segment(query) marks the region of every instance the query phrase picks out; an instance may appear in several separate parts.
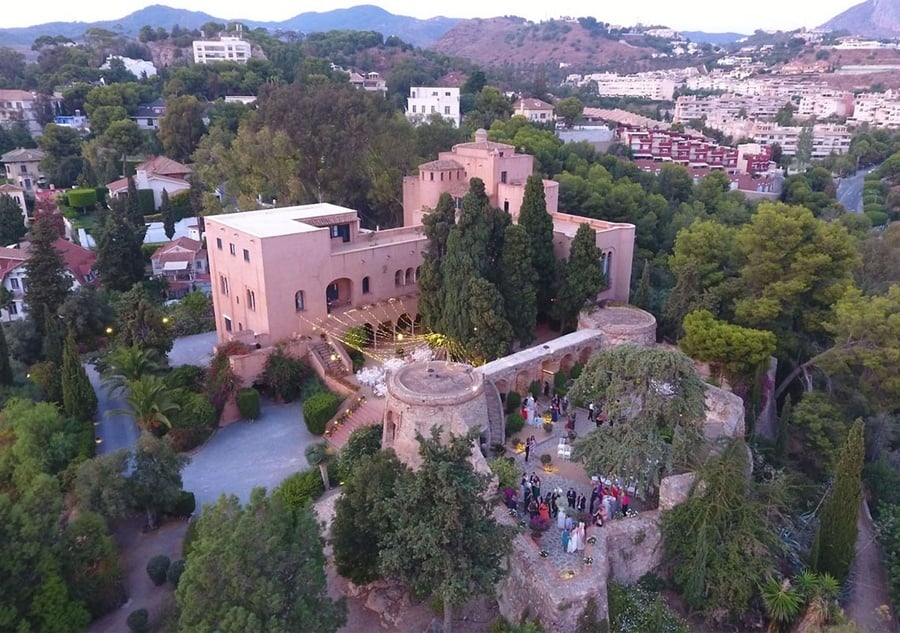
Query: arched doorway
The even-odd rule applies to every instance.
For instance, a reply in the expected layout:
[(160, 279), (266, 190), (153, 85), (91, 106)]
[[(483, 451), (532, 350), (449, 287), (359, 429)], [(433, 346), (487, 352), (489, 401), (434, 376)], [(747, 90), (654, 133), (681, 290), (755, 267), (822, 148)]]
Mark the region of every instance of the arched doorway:
[(347, 278), (340, 278), (333, 281), (326, 286), (326, 302), (328, 313), (351, 306), (352, 297), (352, 281)]
[(567, 354), (562, 357), (559, 364), (562, 371), (569, 373), (574, 365), (575, 361), (573, 354)]
[(401, 333), (405, 335), (412, 335), (414, 332), (413, 328), (414, 324), (412, 319), (408, 313), (402, 313), (398, 318), (397, 323), (397, 327), (398, 333)]

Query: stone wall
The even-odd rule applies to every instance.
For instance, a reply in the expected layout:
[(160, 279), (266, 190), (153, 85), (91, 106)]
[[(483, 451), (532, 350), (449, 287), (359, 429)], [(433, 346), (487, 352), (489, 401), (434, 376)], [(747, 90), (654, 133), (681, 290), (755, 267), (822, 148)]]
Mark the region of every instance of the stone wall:
[(707, 385), (705, 396), (706, 400), (707, 416), (704, 426), (704, 433), (707, 440), (713, 441), (720, 437), (743, 437), (745, 433), (745, 411), (742, 399), (738, 396), (715, 386)]
[(605, 535), (610, 578), (616, 583), (628, 585), (633, 584), (644, 575), (656, 569), (662, 561), (662, 537), (659, 524), (660, 510), (642, 512), (637, 516), (607, 522), (600, 532)]
[(656, 344), (656, 331), (657, 325), (655, 317), (650, 313), (632, 306), (607, 306), (605, 307), (582, 311), (578, 321), (578, 329), (597, 329), (603, 333), (604, 347), (608, 348), (630, 343), (636, 345), (649, 347)]
[(659, 510), (668, 510), (685, 501), (689, 494), (696, 475), (692, 472), (666, 476), (660, 481), (659, 500)]

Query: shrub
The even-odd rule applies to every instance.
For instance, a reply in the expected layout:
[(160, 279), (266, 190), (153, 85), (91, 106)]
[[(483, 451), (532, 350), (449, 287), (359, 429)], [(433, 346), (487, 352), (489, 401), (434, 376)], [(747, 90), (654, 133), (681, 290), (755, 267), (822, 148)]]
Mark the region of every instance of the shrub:
[(316, 394), (306, 400), (303, 405), (303, 415), (308, 431), (314, 435), (321, 436), (325, 431), (327, 423), (337, 412), (343, 400), (338, 395), (330, 392)]
[(567, 385), (569, 380), (569, 376), (567, 372), (561, 370), (554, 375), (554, 392), (561, 396), (566, 394), (568, 390)]
[(514, 412), (519, 410), (521, 405), (522, 399), (521, 395), (515, 391), (511, 391), (506, 394), (505, 402), (506, 412), (509, 413)]
[(550, 454), (545, 454), (540, 455), (540, 460), (542, 464), (546, 466), (552, 463), (552, 458)]
[(206, 374), (206, 383), (205, 388), (216, 411), (221, 413), (228, 399), (241, 387), (241, 380), (230, 367), (229, 356), (246, 354), (250, 351), (245, 345), (237, 341), (232, 341), (219, 347), (211, 362), (210, 366)]
[(198, 537), (198, 520), (190, 521), (189, 523), (182, 542), (182, 556), (185, 558), (189, 557), (194, 543)]
[(372, 342), (368, 331), (362, 326), (355, 326), (348, 329), (343, 340), (351, 348), (359, 349), (368, 346)]
[(328, 388), (319, 376), (313, 372), (312, 372), (301, 382), (299, 398), (304, 401), (316, 394), (329, 392)]
[(148, 562), (146, 568), (147, 573), (154, 585), (160, 586), (166, 582), (166, 575), (171, 563), (169, 557), (162, 555), (158, 555), (151, 558)]
[(172, 562), (167, 571), (167, 581), (173, 588), (177, 588), (180, 578), (184, 571), (185, 567), (185, 563), (184, 559), (179, 559)]
[(291, 508), (298, 509), (320, 497), (324, 492), (324, 484), (317, 468), (296, 473), (285, 479), (273, 492), (281, 497), (285, 504)]
[(541, 395), (542, 387), (540, 382), (534, 379), (529, 386), (528, 391), (535, 400)]
[(499, 458), (490, 461), (489, 466), (492, 472), (498, 476), (499, 484), (499, 489), (510, 488), (516, 489), (519, 484), (519, 477), (520, 473), (518, 467), (514, 461), (510, 461), (504, 458)]
[(250, 387), (242, 389), (237, 393), (236, 400), (239, 412), (243, 418), (250, 420), (255, 420), (259, 418), (260, 414), (260, 404), (259, 395), (255, 388)]
[(155, 204), (154, 193), (152, 189), (138, 189), (137, 192), (139, 212), (143, 215), (153, 214), (155, 210)]
[(198, 393), (202, 391), (203, 386), (204, 368), (194, 365), (184, 365), (175, 368), (163, 376), (163, 381), (170, 390), (179, 389), (183, 389), (192, 392)]
[(518, 433), (523, 429), (525, 421), (520, 411), (513, 411), (507, 415), (506, 420), (505, 431), (508, 438)]
[(540, 534), (547, 531), (551, 526), (551, 520), (538, 516), (534, 516), (529, 522), (529, 526), (532, 532)]
[(348, 351), (348, 355), (351, 360), (352, 364), (352, 369), (354, 373), (362, 369), (365, 363), (365, 357), (362, 352), (354, 348), (352, 348)]
[(196, 509), (196, 501), (194, 493), (189, 491), (181, 490), (178, 497), (167, 510), (167, 514), (177, 517), (187, 518), (191, 516)]
[(381, 448), (382, 428), (381, 424), (373, 424), (355, 429), (350, 435), (346, 444), (341, 450), (337, 462), (338, 481), (346, 481), (350, 479), (354, 470), (365, 457), (376, 454)]
[(579, 378), (583, 370), (584, 365), (579, 362), (574, 364), (570, 372), (569, 377), (573, 380)]
[(131, 612), (126, 619), (126, 624), (132, 633), (147, 633), (150, 631), (149, 622), (149, 614), (147, 609), (142, 608)]
[(305, 379), (312, 373), (309, 367), (301, 360), (288, 354), (284, 345), (277, 345), (267, 358), (264, 367), (261, 382), (273, 397), (283, 402), (291, 402), (301, 395), (301, 386)]
[(97, 199), (97, 193), (95, 189), (81, 188), (83, 189), (74, 189), (66, 192), (68, 206), (75, 208), (82, 209), (92, 208), (96, 205)]
[(639, 585), (625, 587), (611, 582), (608, 587), (610, 625), (611, 630), (623, 633), (644, 633), (648, 631), (655, 631), (661, 633), (691, 633), (687, 623), (670, 610), (661, 596), (647, 591)]

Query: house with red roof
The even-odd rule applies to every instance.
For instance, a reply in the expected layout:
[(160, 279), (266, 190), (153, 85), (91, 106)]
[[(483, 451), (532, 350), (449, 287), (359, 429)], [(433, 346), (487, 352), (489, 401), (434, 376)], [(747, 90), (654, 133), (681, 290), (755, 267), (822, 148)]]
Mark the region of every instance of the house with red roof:
[[(19, 248), (0, 247), (0, 282), (12, 296), (10, 304), (0, 310), (0, 318), (7, 320), (23, 320), (28, 314), (25, 298), (27, 291), (27, 282), (26, 263), (30, 255), (27, 244), (23, 244)], [(98, 279), (95, 269), (96, 259), (94, 252), (59, 237), (54, 243), (54, 247), (61, 253), (66, 271), (71, 280), (71, 291), (89, 285), (96, 286)]]
[[(169, 197), (181, 192), (189, 190), (190, 185), (187, 179), (192, 170), (188, 166), (163, 156), (156, 156), (136, 166), (134, 179), (137, 190), (148, 189), (153, 191), (155, 209), (159, 209), (162, 202), (162, 191), (167, 191)], [(123, 178), (107, 184), (110, 196), (121, 197), (127, 196), (128, 184), (128, 178)]]
[(152, 276), (166, 279), (168, 283), (168, 295), (170, 299), (179, 298), (194, 290), (210, 292), (210, 282), (208, 256), (206, 249), (200, 241), (185, 237), (179, 237), (162, 246), (151, 255)]

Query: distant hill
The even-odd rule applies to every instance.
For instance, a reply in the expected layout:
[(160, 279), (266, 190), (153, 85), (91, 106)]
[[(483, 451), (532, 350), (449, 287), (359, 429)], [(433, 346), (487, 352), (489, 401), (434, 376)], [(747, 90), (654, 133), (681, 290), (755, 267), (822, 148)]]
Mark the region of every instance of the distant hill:
[(464, 58), (484, 67), (550, 65), (566, 64), (575, 71), (581, 69), (594, 69), (614, 63), (621, 72), (630, 72), (639, 67), (653, 54), (653, 49), (609, 39), (589, 32), (578, 22), (551, 20), (537, 24), (520, 17), (507, 16), (494, 18), (461, 20), (428, 48), (434, 51)]
[(852, 34), (866, 37), (883, 38), (900, 37), (900, 0), (867, 0), (839, 14), (824, 24), (820, 28), (832, 31), (846, 31)]
[(281, 22), (262, 22), (250, 20), (227, 20), (207, 13), (173, 8), (161, 5), (152, 5), (119, 19), (94, 22), (54, 22), (28, 27), (0, 29), (0, 42), (4, 45), (29, 45), (40, 35), (62, 35), (78, 41), (88, 28), (101, 28), (136, 36), (142, 26), (147, 25), (169, 29), (176, 24), (187, 29), (195, 29), (210, 21), (225, 23), (238, 21), (251, 28), (264, 28), (270, 30), (286, 30), (308, 32), (318, 32), (338, 29), (359, 30), (375, 30), (387, 36), (396, 35), (405, 41), (424, 48), (439, 38), (460, 20), (454, 18), (438, 17), (425, 20), (392, 14), (376, 6), (365, 5), (319, 13), (307, 12)]
[(709, 33), (701, 31), (678, 31), (685, 37), (691, 41), (697, 43), (709, 43), (715, 45), (721, 45), (732, 44), (749, 36), (745, 34), (731, 32), (719, 33)]

